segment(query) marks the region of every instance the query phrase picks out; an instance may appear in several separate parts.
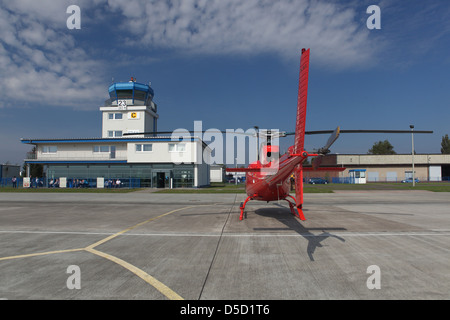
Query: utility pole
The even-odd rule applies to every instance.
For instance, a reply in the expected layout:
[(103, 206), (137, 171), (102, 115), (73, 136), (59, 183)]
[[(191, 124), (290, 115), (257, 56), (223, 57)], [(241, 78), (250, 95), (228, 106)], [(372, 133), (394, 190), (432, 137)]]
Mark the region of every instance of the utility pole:
[(414, 125), (410, 125), (411, 130), (412, 144), (412, 179), (413, 187), (415, 187), (415, 179), (414, 162), (414, 132), (413, 134)]
[[(235, 183), (236, 187), (237, 185), (238, 175), (237, 177), (238, 173), (236, 171), (235, 176)], [(235, 164), (236, 162), (235, 166), (237, 169), (237, 158), (235, 158)]]
[(258, 132), (259, 128), (258, 126), (254, 126), (255, 131), (256, 135), (256, 161), (259, 161), (259, 130)]

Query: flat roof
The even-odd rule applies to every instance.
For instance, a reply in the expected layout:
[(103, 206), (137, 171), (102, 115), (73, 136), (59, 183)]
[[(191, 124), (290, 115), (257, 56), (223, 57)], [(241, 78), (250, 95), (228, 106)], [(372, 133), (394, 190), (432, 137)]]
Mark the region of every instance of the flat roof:
[(38, 164), (133, 164), (135, 163), (130, 163), (125, 160), (43, 160), (25, 159), (26, 164), (27, 163)]
[(128, 142), (151, 141), (160, 142), (181, 141), (185, 141), (190, 139), (191, 143), (193, 141), (201, 140), (197, 137), (188, 136), (184, 136), (175, 138), (168, 136), (157, 136), (155, 137), (126, 137), (104, 138), (76, 138), (54, 139), (46, 139), (38, 138), (40, 139), (28, 138), (21, 138), (21, 142), (25, 144), (51, 143), (78, 143), (101, 142)]

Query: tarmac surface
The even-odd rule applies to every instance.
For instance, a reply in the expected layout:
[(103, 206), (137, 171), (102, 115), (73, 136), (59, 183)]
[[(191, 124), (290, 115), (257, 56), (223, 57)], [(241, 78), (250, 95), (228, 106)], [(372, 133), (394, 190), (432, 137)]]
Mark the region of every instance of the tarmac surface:
[(286, 201), (270, 203), (251, 201), (246, 205), (247, 218), (239, 222), (239, 205), (245, 198), (245, 194), (162, 194), (147, 192), (119, 194), (47, 193), (0, 193), (0, 300), (61, 299), (240, 300), (377, 299), (450, 299), (450, 194), (422, 191), (360, 191), (329, 194), (305, 194), (304, 210), (307, 220), (303, 222), (291, 215)]

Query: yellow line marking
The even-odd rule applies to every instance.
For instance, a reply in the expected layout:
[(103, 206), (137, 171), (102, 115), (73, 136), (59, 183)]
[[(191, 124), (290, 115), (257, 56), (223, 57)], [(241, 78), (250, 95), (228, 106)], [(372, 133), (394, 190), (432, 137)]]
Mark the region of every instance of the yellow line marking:
[(151, 285), (169, 299), (174, 300), (184, 300), (183, 298), (168, 287), (144, 271), (129, 263), (119, 258), (94, 249), (94, 248), (127, 232), (145, 224), (178, 211), (201, 206), (209, 206), (207, 205), (195, 205), (193, 206), (189, 206), (177, 209), (171, 211), (152, 218), (116, 233), (97, 242), (85, 248), (70, 249), (66, 250), (61, 250), (38, 253), (6, 257), (0, 258), (0, 261), (30, 257), (62, 253), (81, 251), (86, 251), (94, 254), (114, 262), (132, 272)]
[(132, 230), (147, 223), (173, 213), (179, 211), (195, 207), (199, 207), (197, 206), (189, 206), (187, 207), (179, 208), (163, 214), (156, 217), (151, 218), (143, 222), (137, 224), (133, 226), (116, 233), (91, 245), (85, 248), (88, 249), (92, 249), (100, 245), (117, 237), (120, 235)]
[(198, 207), (199, 205), (195, 206), (190, 206), (177, 209), (171, 211), (158, 216), (154, 217), (130, 227), (110, 236), (95, 243), (85, 248), (85, 250), (114, 262), (118, 264), (132, 272), (151, 285), (169, 299), (172, 300), (184, 300), (184, 299), (168, 287), (159, 281), (142, 270), (131, 264), (121, 259), (116, 257), (94, 249), (94, 248), (123, 234), (147, 223), (179, 211), (191, 208)]
[(4, 257), (0, 258), (0, 261), (7, 260), (9, 260), (23, 258), (38, 256), (48, 255), (53, 254), (63, 253), (80, 251), (84, 251), (86, 249), (82, 248), (79, 248), (75, 249), (61, 250), (45, 252), (29, 254), (20, 255), (14, 256)]
[(156, 289), (170, 300), (184, 300), (182, 297), (165, 285), (153, 277), (148, 274), (144, 271), (129, 263), (121, 259), (116, 257), (97, 250), (92, 248), (86, 248), (85, 250), (99, 256), (109, 260), (125, 268), (133, 273), (145, 281)]

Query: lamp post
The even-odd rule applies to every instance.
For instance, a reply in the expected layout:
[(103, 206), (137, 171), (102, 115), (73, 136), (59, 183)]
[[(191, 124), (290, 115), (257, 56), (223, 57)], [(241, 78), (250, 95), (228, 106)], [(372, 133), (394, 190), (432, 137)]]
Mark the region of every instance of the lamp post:
[[(236, 172), (235, 177), (235, 184), (237, 187), (238, 176), (238, 172)], [(237, 160), (239, 159), (235, 158), (236, 166), (236, 170), (237, 168)]]
[(413, 187), (415, 187), (415, 179), (414, 162), (414, 132), (413, 134), (414, 125), (410, 125), (412, 141), (412, 179)]
[(258, 132), (259, 127), (258, 126), (254, 126), (254, 127), (256, 134), (256, 161), (260, 160), (259, 159), (259, 130)]

